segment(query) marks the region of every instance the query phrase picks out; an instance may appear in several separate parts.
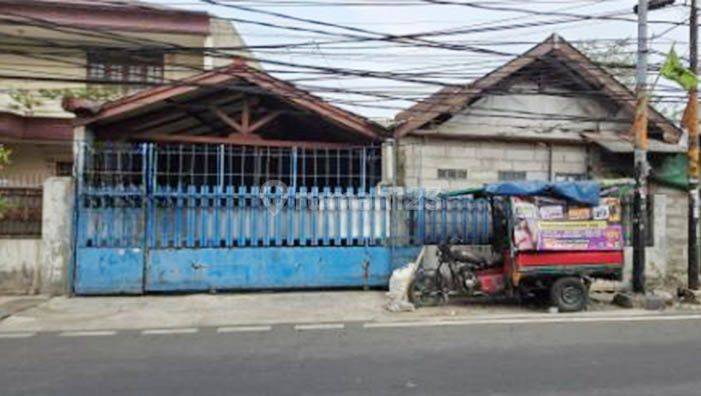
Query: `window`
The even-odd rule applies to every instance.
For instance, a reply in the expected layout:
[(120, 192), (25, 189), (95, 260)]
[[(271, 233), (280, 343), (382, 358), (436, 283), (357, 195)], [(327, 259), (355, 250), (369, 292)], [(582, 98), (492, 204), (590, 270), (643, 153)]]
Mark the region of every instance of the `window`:
[(559, 173), (559, 172), (555, 174), (555, 181), (557, 182), (574, 181), (579, 181), (584, 180), (586, 179), (586, 175), (581, 173)]
[(142, 88), (151, 84), (162, 82), (164, 66), (163, 55), (159, 53), (153, 54), (138, 54), (132, 55), (125, 52), (101, 52), (88, 52), (87, 78), (92, 82), (96, 83), (100, 81), (111, 82), (125, 82), (125, 91)]
[(72, 176), (73, 172), (73, 163), (68, 161), (57, 161), (55, 164), (55, 175), (58, 176)]
[(437, 174), (439, 179), (467, 179), (467, 170), (461, 169), (438, 169)]
[(527, 175), (525, 171), (499, 171), (498, 176), (499, 181), (513, 181), (526, 180)]

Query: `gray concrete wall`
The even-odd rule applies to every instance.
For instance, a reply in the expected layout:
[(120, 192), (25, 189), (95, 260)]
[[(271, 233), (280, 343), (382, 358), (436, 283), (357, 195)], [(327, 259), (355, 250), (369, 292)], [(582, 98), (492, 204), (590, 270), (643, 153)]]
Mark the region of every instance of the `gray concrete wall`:
[[(502, 89), (508, 90), (510, 94), (496, 93), (483, 95), (468, 107), (437, 127), (437, 131), (443, 134), (481, 136), (487, 137), (496, 136), (508, 136), (557, 139), (579, 138), (579, 133), (585, 131), (625, 131), (628, 127), (623, 123), (600, 121), (627, 119), (628, 114), (615, 106), (591, 95), (584, 94), (579, 90), (566, 89), (560, 86), (552, 86), (526, 81), (527, 76), (522, 76), (521, 81), (514, 77)], [(545, 75), (546, 79), (553, 80), (551, 76)]]
[[(548, 180), (560, 173), (571, 173), (587, 174), (587, 151), (585, 145), (576, 145), (554, 144), (550, 146), (542, 143), (526, 143), (468, 140), (405, 138), (400, 141), (399, 150), (399, 180), (405, 187), (422, 187), (432, 189), (448, 189), (478, 187), (485, 183), (499, 181), (499, 171), (525, 171), (527, 180)], [(439, 169), (451, 169), (466, 170), (467, 178), (439, 178)]]
[(40, 272), (41, 292), (47, 294), (63, 294), (67, 292), (67, 279), (73, 255), (73, 245), (72, 241), (73, 229), (73, 222), (74, 188), (73, 179), (69, 177), (53, 177), (46, 180), (44, 187), (41, 268)]
[[(688, 255), (688, 200), (686, 192), (679, 190), (652, 184), (650, 190), (656, 197), (656, 216), (661, 218), (655, 224), (655, 232), (657, 245), (664, 246), (666, 259), (663, 273), (668, 282), (686, 282), (686, 274)], [(665, 196), (664, 203), (657, 203), (658, 196)], [(661, 213), (657, 213), (662, 210), (658, 206), (664, 206), (664, 219)]]
[[(646, 248), (646, 281), (652, 288), (666, 283), (671, 286), (682, 273), (686, 276), (686, 263), (687, 241), (686, 218), (680, 219), (686, 215), (686, 195), (682, 192), (654, 184), (650, 186), (650, 191), (653, 196), (654, 216), (650, 230), (652, 231), (653, 245)], [(631, 247), (626, 247), (625, 252), (624, 281), (629, 287), (632, 274), (632, 262), (633, 252)], [(684, 210), (679, 209), (683, 204)], [(682, 228), (680, 221), (684, 223)], [(680, 265), (683, 259), (683, 267)]]
[(42, 240), (39, 238), (28, 238), (24, 239), (16, 238), (11, 239), (0, 239), (0, 294), (30, 294), (36, 290), (38, 279), (38, 271), (40, 263)]

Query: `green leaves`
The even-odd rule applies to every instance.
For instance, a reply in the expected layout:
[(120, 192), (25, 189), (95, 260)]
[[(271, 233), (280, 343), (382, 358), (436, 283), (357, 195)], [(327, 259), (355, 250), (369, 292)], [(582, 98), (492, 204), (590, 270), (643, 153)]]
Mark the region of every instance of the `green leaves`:
[(684, 67), (673, 47), (672, 47), (660, 71), (661, 75), (666, 78), (677, 83), (687, 91), (689, 91), (698, 85), (698, 80), (696, 75), (688, 69)]

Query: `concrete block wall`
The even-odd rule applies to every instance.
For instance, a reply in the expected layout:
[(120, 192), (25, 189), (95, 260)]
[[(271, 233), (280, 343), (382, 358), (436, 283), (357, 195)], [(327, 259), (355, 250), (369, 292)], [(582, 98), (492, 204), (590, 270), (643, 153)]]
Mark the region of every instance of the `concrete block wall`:
[[(587, 156), (586, 147), (574, 145), (553, 145), (552, 150), (547, 144), (485, 141), (470, 141), (406, 138), (399, 142), (399, 183), (409, 187), (422, 187), (432, 189), (447, 189), (477, 187), (485, 183), (499, 181), (499, 171), (524, 171), (528, 180), (549, 180), (551, 167), (553, 176), (557, 173), (576, 173), (587, 174)], [(438, 178), (438, 169), (458, 169), (467, 171), (467, 178), (455, 179)], [(552, 155), (552, 164), (548, 163)]]
[(40, 266), (42, 240), (39, 238), (0, 238), (0, 294), (30, 294), (36, 291), (38, 284), (38, 278)]
[[(665, 274), (669, 276), (685, 278), (688, 258), (688, 200), (686, 192), (680, 190), (662, 186), (652, 183), (649, 191), (657, 197), (664, 196), (664, 229), (660, 231), (660, 238), (662, 239), (659, 243), (665, 246), (666, 265)], [(656, 217), (661, 215), (656, 212)], [(656, 228), (661, 227), (656, 224)]]

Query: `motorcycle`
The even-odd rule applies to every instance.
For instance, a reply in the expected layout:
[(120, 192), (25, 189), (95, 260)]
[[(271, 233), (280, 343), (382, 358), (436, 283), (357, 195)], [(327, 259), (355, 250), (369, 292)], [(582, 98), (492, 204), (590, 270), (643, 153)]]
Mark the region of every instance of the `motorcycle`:
[(409, 288), (410, 300), (420, 306), (429, 306), (436, 305), (442, 302), (447, 302), (451, 297), (460, 296), (482, 296), (480, 276), (486, 271), (502, 267), (503, 256), (492, 254), (487, 255), (478, 253), (460, 245), (460, 241), (454, 239), (449, 242), (438, 245), (436, 253), (437, 257), (437, 268), (427, 269), (422, 266), (418, 270)]

